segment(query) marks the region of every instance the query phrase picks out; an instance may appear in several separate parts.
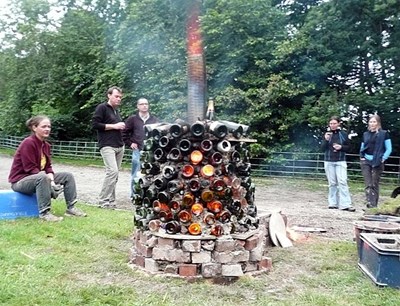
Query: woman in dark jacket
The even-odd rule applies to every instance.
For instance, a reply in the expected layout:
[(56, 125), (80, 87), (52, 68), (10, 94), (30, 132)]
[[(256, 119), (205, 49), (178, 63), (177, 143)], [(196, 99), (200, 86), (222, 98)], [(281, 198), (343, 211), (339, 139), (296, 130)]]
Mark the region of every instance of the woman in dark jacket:
[(360, 150), (361, 169), (364, 178), (366, 199), (368, 208), (377, 207), (379, 198), (379, 183), (381, 174), (384, 169), (384, 163), (389, 157), (392, 151), (392, 144), (387, 131), (382, 129), (381, 124), (381, 118), (377, 115), (373, 115), (369, 118), (368, 125), (368, 131), (364, 132)]
[(30, 195), (36, 193), (39, 209), (39, 217), (46, 221), (60, 221), (64, 218), (50, 214), (51, 202), (51, 198), (56, 198), (63, 190), (67, 208), (65, 215), (70, 216), (87, 216), (82, 211), (75, 207), (77, 194), (75, 180), (72, 174), (67, 172), (54, 173), (51, 162), (51, 149), (50, 145), (46, 140), (49, 136), (51, 128), (51, 124), (49, 118), (45, 116), (35, 116), (28, 120), (26, 124), (28, 128), (32, 131), (32, 135), (25, 138), (19, 146), (15, 154), (9, 176), (9, 180), (12, 190)]

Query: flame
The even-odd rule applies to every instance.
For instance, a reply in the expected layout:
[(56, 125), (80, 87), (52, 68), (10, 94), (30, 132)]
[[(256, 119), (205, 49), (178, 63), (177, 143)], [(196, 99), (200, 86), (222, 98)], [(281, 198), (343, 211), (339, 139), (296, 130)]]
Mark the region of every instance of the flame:
[(308, 235), (301, 234), (292, 229), (288, 227), (286, 229), (286, 234), (289, 239), (294, 242), (299, 242), (304, 241), (308, 239)]

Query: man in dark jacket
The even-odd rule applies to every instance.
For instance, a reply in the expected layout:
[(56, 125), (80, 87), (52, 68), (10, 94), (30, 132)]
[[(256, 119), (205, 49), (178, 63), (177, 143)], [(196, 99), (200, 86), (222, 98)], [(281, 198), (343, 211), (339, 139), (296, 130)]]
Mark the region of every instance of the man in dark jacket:
[(92, 123), (93, 129), (97, 130), (98, 142), (100, 150), (106, 170), (106, 174), (99, 197), (99, 205), (103, 208), (116, 208), (115, 201), (116, 197), (115, 193), (116, 185), (124, 153), (124, 144), (122, 138), (122, 130), (125, 128), (125, 124), (122, 120), (119, 114), (118, 109), (121, 103), (122, 95), (122, 91), (119, 87), (113, 86), (107, 90), (108, 101), (97, 106), (93, 116)]
[(140, 170), (140, 152), (143, 148), (143, 144), (145, 137), (144, 124), (150, 124), (157, 123), (158, 119), (154, 116), (149, 113), (149, 104), (148, 100), (144, 98), (140, 98), (137, 102), (137, 106), (138, 112), (134, 115), (130, 116), (125, 123), (126, 127), (123, 133), (123, 140), (126, 146), (132, 149), (132, 157), (131, 180), (131, 193), (130, 195), (132, 199), (135, 194), (134, 184), (137, 178), (138, 171)]

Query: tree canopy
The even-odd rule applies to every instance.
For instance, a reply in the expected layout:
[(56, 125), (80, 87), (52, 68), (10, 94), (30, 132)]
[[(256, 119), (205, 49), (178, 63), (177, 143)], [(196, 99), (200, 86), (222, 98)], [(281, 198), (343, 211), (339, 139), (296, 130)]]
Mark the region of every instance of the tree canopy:
[[(252, 147), (253, 154), (264, 156), (271, 150), (318, 151), (318, 141), (326, 127), (328, 118), (333, 115), (342, 116), (345, 129), (360, 136), (353, 138), (354, 148), (358, 146), (369, 114), (378, 113), (382, 118), (384, 128), (389, 130), (394, 146), (394, 154), (400, 154), (399, 134), (400, 46), (400, 7), (397, 0), (300, 0), (296, 1), (272, 0), (202, 0), (201, 23), (207, 75), (207, 95), (214, 98), (217, 118), (243, 123), (251, 127), (251, 137), (258, 141)], [(124, 89), (124, 100), (121, 112), (125, 118), (135, 111), (136, 100), (143, 96), (151, 101), (151, 111), (164, 121), (171, 121), (185, 116), (187, 101), (186, 22), (188, 6), (195, 0), (14, 0), (0, 15), (0, 63), (2, 68), (0, 72), (0, 130), (7, 134), (20, 135), (26, 134), (25, 121), (34, 114), (48, 114), (52, 119), (54, 137), (64, 140), (81, 139), (93, 139), (90, 121), (95, 106), (106, 99), (105, 93), (108, 87), (116, 85)]]

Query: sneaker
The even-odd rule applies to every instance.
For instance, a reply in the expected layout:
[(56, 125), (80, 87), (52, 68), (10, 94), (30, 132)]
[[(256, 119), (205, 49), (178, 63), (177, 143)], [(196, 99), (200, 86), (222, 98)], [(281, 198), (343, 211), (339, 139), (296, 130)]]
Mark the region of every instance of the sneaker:
[(81, 210), (75, 207), (73, 207), (68, 209), (67, 209), (65, 213), (66, 216), (72, 216), (81, 217), (85, 217), (88, 215)]
[(354, 212), (357, 210), (353, 207), (352, 206), (348, 207), (340, 210), (345, 211)]
[(338, 209), (338, 207), (336, 206), (328, 206), (329, 209)]
[(45, 221), (54, 222), (58, 222), (63, 220), (63, 217), (60, 217), (56, 216), (49, 212), (42, 214), (39, 215), (39, 218)]
[(99, 208), (108, 209), (116, 209), (116, 205), (113, 203), (103, 203), (105, 204), (101, 204), (100, 203)]

